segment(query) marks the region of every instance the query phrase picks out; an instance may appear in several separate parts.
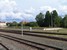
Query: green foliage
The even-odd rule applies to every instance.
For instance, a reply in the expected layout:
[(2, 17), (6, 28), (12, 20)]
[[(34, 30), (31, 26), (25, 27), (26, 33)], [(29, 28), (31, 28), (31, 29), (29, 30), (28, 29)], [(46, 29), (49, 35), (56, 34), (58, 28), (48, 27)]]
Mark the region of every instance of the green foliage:
[(12, 26), (12, 23), (7, 23), (7, 26), (10, 27)]
[(18, 26), (21, 26), (22, 24), (22, 22), (20, 22), (19, 21)]
[(15, 21), (13, 21), (12, 26), (17, 26), (19, 24)]
[(19, 24), (15, 21), (11, 22), (13, 23), (7, 23), (7, 26), (10, 27), (17, 27), (18, 25)]
[(35, 20), (36, 19), (38, 25), (42, 27), (43, 27), (44, 23), (44, 15), (41, 13), (40, 13), (36, 16)]
[(48, 10), (45, 15), (41, 13), (38, 14), (35, 19), (36, 19), (36, 22), (32, 22), (26, 23), (23, 24), (22, 22), (18, 23), (15, 21), (11, 23), (7, 23), (7, 26), (10, 27), (19, 27), (20, 25), (20, 28), (22, 24), (25, 26), (36, 27), (40, 26), (41, 27), (63, 27), (67, 28), (67, 15), (64, 15), (66, 16), (62, 19), (59, 15), (58, 17), (58, 14), (56, 10), (54, 10), (50, 13)]
[(66, 27), (67, 29), (67, 15), (65, 15), (65, 16), (62, 20), (62, 27)]
[(58, 17), (58, 14), (56, 10), (54, 10), (50, 13), (51, 12), (47, 11), (44, 18), (44, 15), (42, 13), (38, 14), (35, 19), (36, 19), (37, 22), (39, 26), (44, 27), (42, 26), (47, 27), (60, 27), (62, 23), (62, 21), (61, 23), (62, 19), (59, 15)]
[(25, 25), (25, 26), (36, 27), (39, 25), (35, 22), (30, 22), (26, 24)]
[(51, 24), (51, 15), (49, 11), (47, 11), (45, 15), (44, 24), (44, 26), (49, 26), (50, 28)]
[(59, 16), (55, 18), (55, 27), (60, 27), (61, 26), (61, 22), (62, 18)]
[(23, 24), (23, 27), (28, 27), (26, 26), (31, 27), (38, 27), (38, 24), (35, 22), (29, 22), (25, 24), (21, 23), (23, 22), (16, 23), (18, 22), (13, 21), (15, 22), (9, 23), (7, 23), (8, 28), (9, 27), (20, 28), (21, 28), (22, 24)]
[(52, 20), (51, 18), (53, 27), (57, 27), (57, 23), (59, 23), (57, 21), (59, 17), (57, 11), (55, 10), (54, 9), (51, 13)]

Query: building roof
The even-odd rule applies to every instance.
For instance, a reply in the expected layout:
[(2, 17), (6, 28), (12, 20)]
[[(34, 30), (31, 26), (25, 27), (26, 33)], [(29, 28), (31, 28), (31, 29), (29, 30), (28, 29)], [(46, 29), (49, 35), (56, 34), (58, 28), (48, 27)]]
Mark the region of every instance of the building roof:
[(5, 23), (7, 22), (0, 21), (0, 23)]

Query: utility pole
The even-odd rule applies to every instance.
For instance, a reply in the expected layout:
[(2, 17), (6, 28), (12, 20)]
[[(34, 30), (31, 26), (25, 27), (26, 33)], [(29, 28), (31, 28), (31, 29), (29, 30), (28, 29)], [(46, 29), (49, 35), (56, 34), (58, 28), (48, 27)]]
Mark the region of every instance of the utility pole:
[(53, 23), (52, 12), (51, 15), (51, 25), (53, 28)]
[[(24, 22), (23, 24), (24, 21), (22, 21), (21, 25), (22, 35), (23, 37), (23, 26)], [(27, 20), (23, 17), (23, 18), (25, 21)]]
[(23, 37), (23, 20), (21, 24), (22, 35)]

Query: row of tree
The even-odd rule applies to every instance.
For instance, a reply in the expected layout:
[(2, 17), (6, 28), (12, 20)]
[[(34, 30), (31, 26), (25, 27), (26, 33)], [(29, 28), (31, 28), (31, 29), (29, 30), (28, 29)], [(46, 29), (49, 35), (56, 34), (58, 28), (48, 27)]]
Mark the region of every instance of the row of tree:
[(18, 23), (15, 21), (11, 23), (7, 23), (7, 26), (10, 27), (21, 27), (23, 23), (24, 26), (36, 27), (40, 27), (38, 26), (43, 27), (66, 27), (67, 29), (67, 15), (63, 16), (65, 17), (63, 18), (60, 16), (58, 14), (56, 10), (54, 10), (51, 12), (47, 11), (46, 14), (40, 13), (37, 15), (35, 19), (36, 19), (36, 22), (20, 22)]
[(6, 24), (8, 25), (6, 26), (11, 27), (17, 27), (21, 26), (21, 22), (19, 23), (18, 23), (15, 21), (11, 22)]
[(60, 16), (58, 14), (56, 10), (54, 10), (51, 12), (47, 11), (45, 15), (43, 13), (39, 13), (36, 17), (35, 19), (36, 19), (37, 24), (41, 27), (67, 27), (67, 15), (63, 16), (65, 17), (63, 18)]
[(22, 22), (16, 23), (18, 22), (14, 21), (10, 23), (7, 23), (7, 26), (10, 27), (18, 27), (16, 28), (21, 27), (22, 27), (22, 24), (24, 28), (25, 26), (32, 27), (38, 27), (38, 24), (35, 22)]

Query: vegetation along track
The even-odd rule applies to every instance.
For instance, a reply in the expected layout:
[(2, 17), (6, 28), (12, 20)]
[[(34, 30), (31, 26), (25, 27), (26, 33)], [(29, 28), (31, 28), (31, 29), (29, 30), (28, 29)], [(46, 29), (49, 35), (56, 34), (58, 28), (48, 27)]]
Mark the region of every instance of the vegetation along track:
[(15, 37), (9, 35), (1, 34), (0, 35), (0, 36), (14, 41), (24, 44), (26, 44), (26, 45), (34, 47), (40, 50), (45, 50), (45, 47), (51, 48), (55, 50), (62, 50), (62, 49), (51, 46), (46, 45), (38, 43), (31, 41), (23, 39), (22, 39)]

